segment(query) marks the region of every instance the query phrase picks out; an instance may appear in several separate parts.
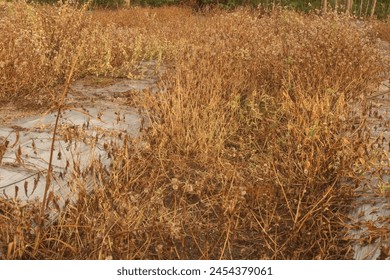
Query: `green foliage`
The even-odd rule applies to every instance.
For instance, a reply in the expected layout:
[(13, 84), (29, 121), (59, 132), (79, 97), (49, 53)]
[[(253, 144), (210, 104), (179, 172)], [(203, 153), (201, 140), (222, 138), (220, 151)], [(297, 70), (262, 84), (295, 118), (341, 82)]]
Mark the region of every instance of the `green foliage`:
[(148, 6), (157, 7), (165, 5), (174, 5), (179, 4), (182, 2), (179, 0), (134, 0), (136, 1), (131, 1), (131, 4), (134, 5)]
[(390, 0), (385, 0), (383, 1), (377, 1), (380, 3), (377, 3), (376, 15), (378, 18), (379, 19), (385, 19), (389, 16), (390, 12)]
[(125, 1), (123, 0), (77, 0), (71, 1), (47, 0), (28, 0), (28, 2), (30, 2), (42, 4), (53, 4), (66, 2), (84, 4), (89, 2), (92, 7), (111, 8), (116, 8), (124, 5)]
[(110, 8), (114, 8), (122, 6), (125, 2), (124, 0), (93, 0), (92, 2), (92, 6), (93, 5), (100, 7)]

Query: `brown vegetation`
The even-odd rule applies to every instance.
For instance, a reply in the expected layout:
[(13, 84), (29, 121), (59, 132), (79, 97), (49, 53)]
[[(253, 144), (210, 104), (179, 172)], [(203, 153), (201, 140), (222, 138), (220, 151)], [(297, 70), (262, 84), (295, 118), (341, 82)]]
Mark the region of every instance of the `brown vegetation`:
[(386, 21), (375, 22), (374, 27), (374, 31), (377, 32), (377, 37), (388, 42), (390, 42), (390, 18)]
[[(128, 103), (150, 113), (152, 122), (139, 139), (128, 139), (126, 146), (114, 149), (111, 171), (100, 170), (93, 193), (80, 192), (78, 202), (69, 204), (59, 212), (56, 222), (43, 228), (37, 241), (35, 224), (40, 206), (0, 199), (0, 249), (2, 258), (15, 259), (253, 259), (338, 259), (350, 257), (350, 244), (346, 234), (347, 215), (350, 210), (354, 182), (358, 182), (373, 160), (367, 152), (368, 132), (365, 128), (364, 101), (370, 87), (378, 84), (383, 67), (372, 42), (348, 19), (332, 15), (321, 17), (279, 10), (269, 15), (261, 15), (254, 11), (217, 12), (207, 15), (193, 14), (189, 9), (171, 8), (84, 12), (65, 6), (54, 8), (2, 3), (0, 11), (3, 15), (0, 25), (0, 42), (1, 96), (6, 97), (45, 97), (56, 94), (52, 88), (64, 81), (77, 48), (81, 46), (82, 54), (75, 70), (76, 77), (88, 74), (123, 76), (136, 70), (137, 61), (155, 59), (169, 67), (160, 79), (161, 93), (144, 92), (129, 98)], [(76, 179), (73, 183), (79, 189), (85, 189), (85, 182)], [(139, 150), (139, 141), (147, 142), (143, 149)]]

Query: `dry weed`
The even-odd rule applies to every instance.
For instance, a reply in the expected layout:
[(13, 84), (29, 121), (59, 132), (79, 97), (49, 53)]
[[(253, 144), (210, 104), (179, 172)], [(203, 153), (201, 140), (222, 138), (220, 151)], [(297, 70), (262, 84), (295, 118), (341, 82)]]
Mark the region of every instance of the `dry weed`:
[[(80, 192), (77, 202), (68, 204), (59, 214), (58, 219), (43, 232), (35, 258), (84, 259), (334, 259), (350, 258), (350, 247), (346, 235), (345, 223), (352, 197), (351, 182), (358, 181), (370, 167), (371, 156), (366, 152), (368, 133), (365, 129), (364, 101), (370, 87), (378, 84), (383, 67), (372, 42), (346, 18), (306, 16), (286, 11), (277, 11), (268, 15), (258, 15), (253, 11), (242, 10), (231, 13), (217, 12), (205, 16), (176, 8), (92, 12), (95, 25), (79, 20), (85, 31), (82, 39), (91, 43), (79, 73), (94, 73), (119, 72), (144, 58), (160, 58), (169, 68), (158, 83), (163, 91), (157, 94), (145, 92), (131, 98), (129, 104), (138, 106), (152, 117), (151, 124), (138, 139), (128, 139), (125, 147), (108, 147), (113, 155), (111, 170), (96, 169), (95, 189), (92, 193)], [(0, 230), (3, 252), (12, 247), (9, 254), (2, 254), (1, 258), (31, 258), (31, 243), (35, 234), (30, 234), (33, 212), (16, 221), (11, 211), (20, 211), (17, 203), (1, 213), (2, 224)], [(17, 54), (7, 65), (9, 73), (2, 81), (10, 93), (20, 88), (12, 75), (20, 69), (11, 65), (17, 60)], [(86, 182), (81, 179), (70, 182), (78, 189), (86, 189)], [(23, 240), (24, 249), (14, 250), (17, 241)], [(45, 10), (48, 17), (64, 8)], [(62, 15), (60, 24), (68, 17)], [(129, 34), (136, 34), (132, 42)], [(11, 38), (15, 35), (0, 33)], [(147, 143), (140, 149), (140, 142)]]
[(377, 37), (388, 42), (390, 42), (390, 18), (388, 18), (387, 21), (379, 21), (374, 23), (374, 31), (377, 32)]
[[(151, 45), (144, 49), (146, 38), (136, 30), (128, 29), (124, 30), (112, 25), (105, 26), (92, 20), (90, 14), (74, 7), (67, 3), (55, 8), (48, 6), (36, 6), (22, 2), (10, 4), (2, 1), (1, 6), (3, 15), (0, 22), (0, 65), (1, 75), (0, 80), (1, 90), (0, 97), (13, 98), (26, 97), (30, 99), (36, 99), (40, 98), (42, 102), (47, 99), (55, 86), (64, 82), (71, 64), (71, 57), (80, 44), (85, 46), (81, 53), (81, 57), (74, 72), (76, 77), (88, 74), (115, 76), (127, 76), (136, 67), (135, 63), (145, 58), (152, 59), (161, 57), (161, 46)], [(53, 99), (58, 97), (53, 95)]]

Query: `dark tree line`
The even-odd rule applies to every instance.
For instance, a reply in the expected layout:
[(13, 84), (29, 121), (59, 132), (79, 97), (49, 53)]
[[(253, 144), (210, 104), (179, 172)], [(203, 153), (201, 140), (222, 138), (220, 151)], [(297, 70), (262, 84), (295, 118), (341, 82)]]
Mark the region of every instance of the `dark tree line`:
[[(276, 5), (286, 6), (298, 11), (308, 12), (315, 10), (329, 11), (336, 10), (339, 12), (345, 12), (356, 15), (360, 17), (371, 17), (375, 16), (381, 19), (386, 19), (390, 12), (390, 0), (130, 0), (130, 5), (152, 6), (171, 5), (189, 5), (199, 11), (203, 11), (209, 7), (216, 6), (227, 8), (233, 8), (242, 5), (256, 6), (261, 5), (263, 9), (270, 9)], [(126, 0), (92, 0), (92, 6), (108, 8), (116, 8), (125, 4)], [(31, 2), (44, 3), (55, 3), (59, 0), (27, 0)], [(77, 0), (81, 3), (87, 2), (89, 0)]]

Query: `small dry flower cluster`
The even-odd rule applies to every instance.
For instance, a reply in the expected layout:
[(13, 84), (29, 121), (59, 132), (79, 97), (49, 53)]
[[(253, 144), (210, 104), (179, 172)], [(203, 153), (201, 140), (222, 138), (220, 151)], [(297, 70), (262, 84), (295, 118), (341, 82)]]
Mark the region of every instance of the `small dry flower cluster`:
[(375, 22), (374, 27), (374, 31), (377, 32), (377, 37), (388, 42), (390, 42), (390, 17), (386, 20), (388, 21), (381, 21)]

